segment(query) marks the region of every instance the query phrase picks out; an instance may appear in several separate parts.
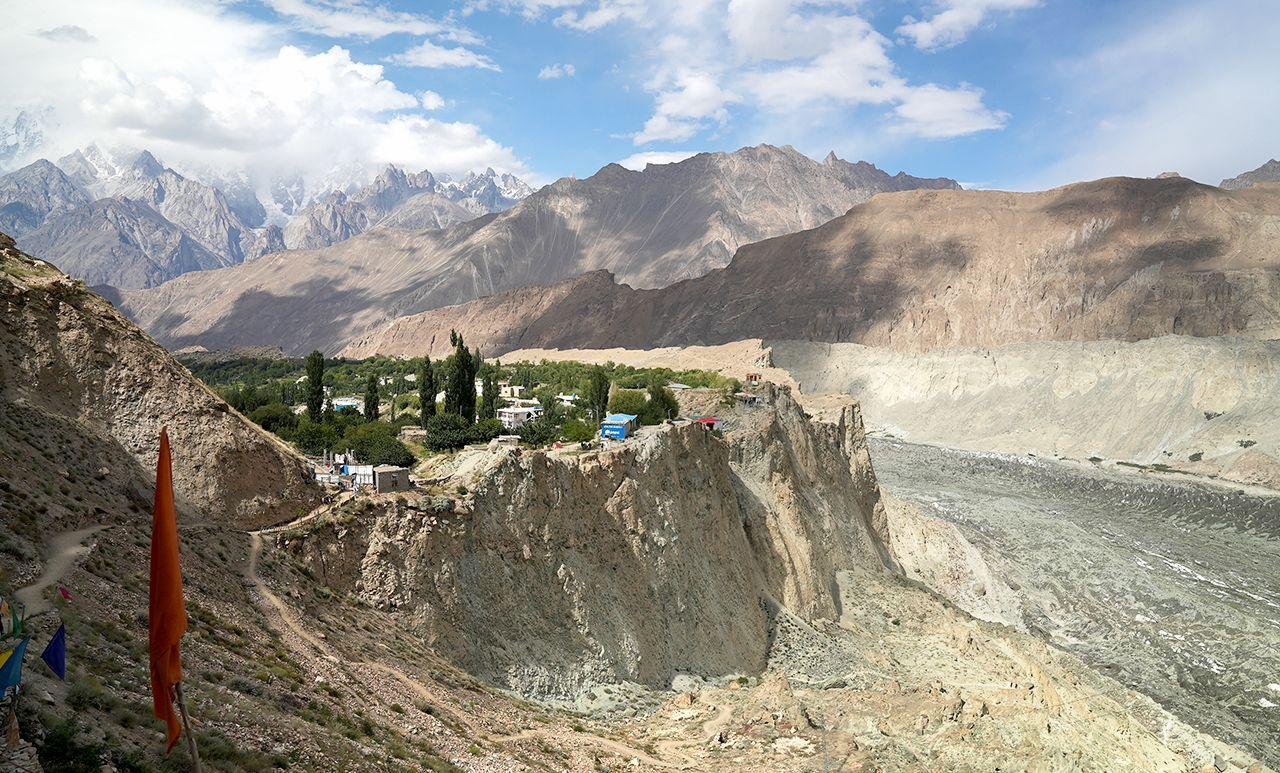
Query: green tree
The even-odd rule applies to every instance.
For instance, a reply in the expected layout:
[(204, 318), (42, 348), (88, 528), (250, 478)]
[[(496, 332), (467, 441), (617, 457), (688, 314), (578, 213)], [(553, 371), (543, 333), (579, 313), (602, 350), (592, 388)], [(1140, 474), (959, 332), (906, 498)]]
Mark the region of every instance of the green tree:
[(479, 419), (491, 419), (495, 417), (499, 399), (497, 381), (494, 371), (490, 370), (483, 378), (482, 398), (478, 411)]
[(298, 423), (298, 418), (289, 407), (281, 403), (270, 403), (256, 409), (248, 415), (250, 419), (268, 431), (280, 435), (285, 435), (296, 427)]
[(598, 424), (604, 417), (609, 402), (610, 380), (608, 375), (603, 367), (597, 365), (592, 367), (588, 375), (586, 384), (579, 399), (591, 419)]
[(631, 389), (618, 389), (608, 404), (608, 413), (623, 413), (637, 416), (640, 423), (655, 423), (647, 420), (652, 418), (647, 409), (647, 402), (644, 391)]
[(427, 432), (426, 445), (430, 450), (443, 451), (461, 448), (469, 442), (469, 423), (459, 415), (447, 412), (438, 414), (429, 419), (426, 426)]
[(323, 424), (333, 424), (335, 420), (335, 410), (333, 404), (332, 397), (325, 399), (322, 417)]
[(330, 424), (318, 424), (303, 420), (291, 434), (292, 442), (305, 453), (317, 456), (327, 450), (337, 450), (341, 444), (341, 437), (337, 430)]
[(558, 439), (560, 435), (560, 426), (553, 421), (544, 418), (540, 418), (521, 425), (517, 430), (522, 442), (535, 446), (544, 446)]
[(573, 442), (580, 442), (592, 440), (595, 436), (598, 430), (585, 422), (576, 419), (572, 419), (564, 423), (562, 429), (562, 433), (566, 440)]
[(313, 423), (319, 423), (322, 419), (322, 415), (324, 400), (323, 388), (324, 366), (324, 357), (317, 349), (307, 356), (305, 363), (307, 382), (307, 412), (309, 420)]
[(351, 449), (362, 463), (375, 465), (386, 464), (401, 466), (410, 466), (414, 460), (412, 453), (397, 439), (398, 428), (385, 422), (375, 421), (349, 427), (343, 438), (343, 442), (347, 448)]
[(429, 419), (436, 414), (436, 388), (433, 365), (428, 355), (419, 367), (417, 375), (417, 384), (420, 407), (419, 412), (419, 425), (425, 428)]
[(650, 420), (645, 423), (660, 423), (665, 420), (675, 418), (679, 413), (679, 404), (673, 392), (662, 385), (660, 381), (654, 379), (649, 386), (646, 412)]
[(564, 407), (557, 398), (557, 391), (552, 386), (544, 386), (537, 389), (534, 394), (543, 410), (542, 419), (556, 424), (557, 426), (563, 422), (564, 416)]
[(450, 340), (455, 350), (450, 359), (449, 377), (446, 388), (445, 411), (459, 415), (469, 424), (475, 421), (476, 407), (475, 376), (480, 364), (479, 353), (467, 349), (463, 336), (451, 329)]
[(468, 429), (468, 442), (475, 443), (480, 443), (489, 441), (505, 432), (505, 428), (499, 420), (490, 418), (479, 420)]
[(379, 416), (379, 399), (378, 378), (376, 374), (371, 373), (367, 380), (364, 401), (364, 415), (367, 422), (373, 422), (378, 420)]

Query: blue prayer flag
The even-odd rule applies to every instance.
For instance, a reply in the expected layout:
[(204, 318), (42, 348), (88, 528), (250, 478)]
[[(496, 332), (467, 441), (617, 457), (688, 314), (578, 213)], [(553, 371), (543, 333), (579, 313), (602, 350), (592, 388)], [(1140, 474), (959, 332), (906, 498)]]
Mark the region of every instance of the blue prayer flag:
[(66, 651), (65, 624), (62, 624), (49, 642), (42, 654), (41, 658), (60, 679), (65, 681), (66, 671)]
[(25, 650), (29, 639), (23, 637), (13, 649), (10, 656), (0, 668), (0, 695), (4, 694), (7, 690), (18, 686), (21, 679), (22, 662), (25, 654)]

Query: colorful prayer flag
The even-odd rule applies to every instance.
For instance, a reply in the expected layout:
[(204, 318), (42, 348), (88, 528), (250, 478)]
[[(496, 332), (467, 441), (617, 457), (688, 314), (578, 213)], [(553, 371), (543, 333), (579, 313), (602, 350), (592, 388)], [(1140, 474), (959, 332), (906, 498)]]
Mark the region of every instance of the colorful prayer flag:
[(149, 627), (149, 651), (154, 715), (167, 723), (167, 754), (180, 738), (181, 727), (173, 703), (173, 686), (182, 680), (181, 668), (180, 641), (187, 627), (179, 553), (179, 545), (172, 484), (172, 469), (167, 428), (162, 428), (157, 466), (150, 562)]
[(47, 645), (41, 656), (42, 659), (61, 680), (65, 680), (66, 672), (66, 653), (65, 624), (62, 624)]
[(58, 588), (59, 592), (63, 599), (69, 602), (73, 600), (69, 592), (63, 587), (59, 586)]
[(24, 637), (9, 653), (0, 669), (0, 696), (10, 689), (20, 686), (22, 664), (28, 639)]

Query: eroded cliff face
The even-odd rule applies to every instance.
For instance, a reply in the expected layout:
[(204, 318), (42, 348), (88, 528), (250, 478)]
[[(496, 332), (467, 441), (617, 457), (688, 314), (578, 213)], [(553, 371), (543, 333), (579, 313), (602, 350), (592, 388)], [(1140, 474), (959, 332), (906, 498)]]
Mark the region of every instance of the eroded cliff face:
[[(469, 478), (470, 492), (459, 500), (422, 493), (378, 500), (336, 520), (284, 536), (284, 543), (325, 581), (376, 606), (394, 609), (438, 651), (483, 678), (537, 697), (568, 698), (593, 684), (627, 681), (665, 687), (675, 674), (759, 673), (765, 666), (773, 615), (780, 605), (804, 617), (838, 617), (835, 577), (839, 571), (880, 574), (890, 570), (883, 540), (883, 515), (856, 408), (849, 408), (835, 425), (809, 420), (787, 392), (768, 390), (765, 405), (736, 414), (723, 438), (694, 425), (654, 427), (615, 449), (593, 452), (493, 450)], [(454, 492), (460, 478), (440, 483)]]

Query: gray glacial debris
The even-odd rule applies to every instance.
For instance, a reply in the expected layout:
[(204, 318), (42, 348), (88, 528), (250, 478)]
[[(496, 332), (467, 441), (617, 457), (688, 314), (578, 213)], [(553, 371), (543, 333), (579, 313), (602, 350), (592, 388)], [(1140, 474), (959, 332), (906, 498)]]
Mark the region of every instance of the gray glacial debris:
[(1114, 678), (1146, 694), (1191, 725), (1250, 750), (1272, 766), (1280, 764), (1280, 727), (1275, 710), (1261, 703), (1280, 668), (1280, 496), (1252, 496), (1228, 487), (1163, 480), (1024, 456), (968, 452), (874, 437), (871, 441), (880, 483), (892, 494), (951, 526), (976, 548), (993, 573), (1018, 591), (1024, 624)]

